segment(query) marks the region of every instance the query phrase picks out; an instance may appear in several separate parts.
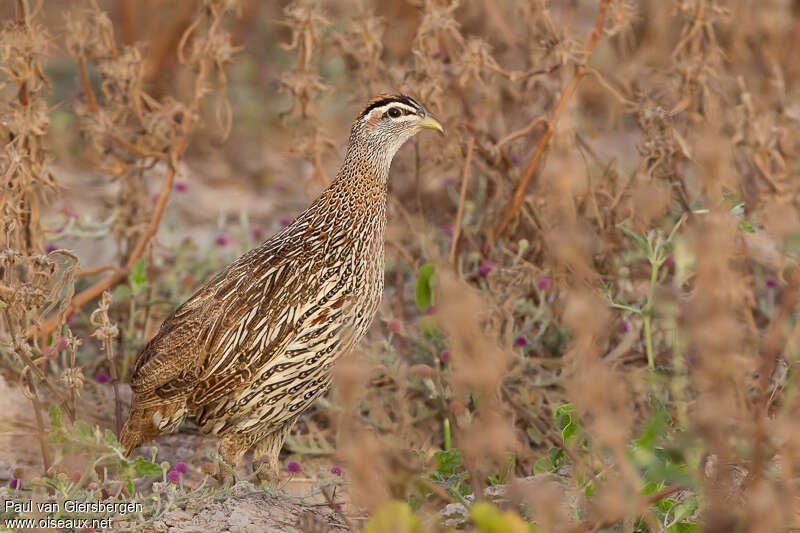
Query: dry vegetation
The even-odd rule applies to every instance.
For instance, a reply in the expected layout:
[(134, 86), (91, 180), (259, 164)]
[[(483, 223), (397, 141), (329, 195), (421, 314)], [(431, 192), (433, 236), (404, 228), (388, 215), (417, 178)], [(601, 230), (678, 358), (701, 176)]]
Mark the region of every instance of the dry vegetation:
[(335, 175), (352, 118), (366, 99), (377, 92), (402, 91), (414, 95), (446, 123), (447, 138), (420, 135), (400, 152), (392, 169), (385, 294), (379, 315), (359, 352), (340, 361), (333, 391), (301, 419), (284, 452), (301, 466), (307, 492), (288, 491), (300, 475), (253, 493), (330, 507), (323, 520), (296, 511), (300, 530), (440, 531), (450, 527), (492, 532), (555, 531), (783, 531), (800, 525), (800, 384), (793, 365), (800, 360), (800, 269), (800, 2), (727, 0), (331, 1), (185, 0), (14, 1), (2, 6), (0, 131), (7, 142), (0, 153), (0, 391), (0, 430), (8, 451), (0, 459), (3, 498), (138, 500), (145, 510), (118, 520), (117, 529), (163, 529), (166, 512), (250, 496), (246, 483), (233, 492), (206, 476), (214, 467), (213, 445), (190, 433), (175, 452), (154, 448), (148, 458), (124, 459), (115, 441), (129, 396), (125, 382), (134, 357), (163, 319), (198, 283), (299, 212)]

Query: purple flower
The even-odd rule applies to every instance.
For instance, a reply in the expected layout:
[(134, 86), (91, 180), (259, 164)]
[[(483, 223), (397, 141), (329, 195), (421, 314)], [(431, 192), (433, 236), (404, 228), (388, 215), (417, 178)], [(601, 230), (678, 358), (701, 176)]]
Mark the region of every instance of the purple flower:
[(219, 234), (215, 239), (215, 243), (219, 246), (225, 246), (229, 243), (229, 239), (224, 235), (223, 234)]
[(75, 315), (71, 314), (66, 318), (66, 323), (69, 325), (73, 324), (74, 320), (74, 316)]
[(188, 186), (187, 182), (179, 181), (174, 184), (174, 189), (179, 192), (184, 192), (188, 190)]
[(775, 287), (779, 284), (778, 283), (777, 279), (773, 277), (766, 277), (765, 279), (765, 283), (767, 287)]
[(341, 511), (343, 507), (343, 504), (341, 503), (335, 503), (335, 508), (337, 511)]
[(178, 473), (183, 474), (187, 473), (188, 471), (188, 467), (186, 463), (184, 462), (177, 462), (174, 468)]
[(167, 473), (167, 477), (168, 481), (169, 481), (176, 484), (179, 483), (181, 475), (180, 474), (176, 469), (172, 469)]
[(402, 327), (402, 324), (400, 320), (395, 318), (396, 319), (392, 319), (387, 322), (387, 329), (391, 332), (397, 334), (401, 331)]
[(451, 358), (451, 354), (450, 350), (446, 349), (442, 350), (439, 356), (440, 360), (443, 364), (447, 364), (450, 362)]
[(665, 260), (664, 263), (668, 266), (673, 266), (675, 263), (673, 255), (669, 255)]
[(293, 473), (298, 473), (301, 471), (301, 467), (299, 463), (296, 461), (291, 461), (287, 464), (287, 468), (288, 472)]
[(332, 474), (339, 476), (341, 476), (343, 472), (342, 471), (341, 467), (337, 465), (335, 465), (330, 470)]
[(64, 229), (64, 227), (63, 226), (59, 226), (53, 230), (53, 233), (58, 234), (62, 233)]
[(481, 264), (478, 269), (478, 273), (480, 277), (487, 277), (489, 273), (493, 270), (497, 263), (488, 260), (484, 260)]
[(13, 490), (22, 490), (22, 480), (16, 478), (12, 478), (9, 482), (9, 487)]
[(96, 379), (97, 382), (102, 384), (107, 383), (111, 380), (108, 374), (104, 372), (100, 372), (102, 373), (97, 374)]
[(627, 333), (630, 329), (629, 325), (626, 321), (622, 321), (620, 325), (620, 329), (622, 333)]
[(282, 227), (286, 227), (290, 225), (291, 221), (289, 218), (284, 218), (280, 219), (280, 224)]
[(75, 219), (79, 219), (79, 215), (68, 207), (65, 206), (59, 211), (69, 218)]
[(548, 290), (551, 286), (551, 282), (549, 278), (547, 277), (541, 277), (537, 280), (536, 285), (539, 290)]
[(56, 245), (52, 243), (48, 243), (45, 247), (45, 253), (49, 254), (50, 253), (58, 249), (58, 248)]
[(262, 229), (254, 228), (251, 233), (254, 240), (259, 242), (263, 240), (263, 232), (260, 230)]
[(528, 341), (524, 336), (520, 335), (514, 341), (513, 345), (516, 347), (523, 347), (528, 345)]
[(517, 166), (519, 163), (519, 159), (516, 155), (512, 155), (511, 157), (511, 161), (513, 166)]

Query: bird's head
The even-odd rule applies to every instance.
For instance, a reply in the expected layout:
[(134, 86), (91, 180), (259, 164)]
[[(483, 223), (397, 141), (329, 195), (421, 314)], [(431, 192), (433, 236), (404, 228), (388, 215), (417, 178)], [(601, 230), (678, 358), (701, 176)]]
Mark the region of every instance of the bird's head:
[(363, 147), (369, 155), (380, 157), (381, 163), (388, 165), (396, 152), (406, 141), (424, 129), (434, 129), (443, 134), (444, 129), (440, 121), (426, 110), (422, 105), (409, 96), (399, 94), (395, 95), (381, 95), (374, 98), (367, 104), (354, 123), (350, 140), (351, 149)]

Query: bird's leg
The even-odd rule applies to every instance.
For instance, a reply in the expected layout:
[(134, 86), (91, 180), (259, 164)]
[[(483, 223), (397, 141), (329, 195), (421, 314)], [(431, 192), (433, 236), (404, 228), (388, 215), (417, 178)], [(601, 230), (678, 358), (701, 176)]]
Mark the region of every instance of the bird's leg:
[(255, 444), (253, 458), (253, 465), (256, 470), (256, 474), (259, 480), (263, 483), (273, 483), (278, 481), (278, 477), (279, 465), (278, 466), (279, 455), (285, 440), (294, 422), (286, 424), (280, 428), (268, 434)]
[(219, 453), (222, 459), (230, 468), (223, 465), (219, 465), (219, 469), (216, 475), (217, 480), (223, 483), (226, 478), (231, 478), (235, 477), (230, 469), (238, 470), (237, 468), (243, 456), (249, 447), (249, 442), (246, 436), (233, 433), (222, 437), (220, 442)]

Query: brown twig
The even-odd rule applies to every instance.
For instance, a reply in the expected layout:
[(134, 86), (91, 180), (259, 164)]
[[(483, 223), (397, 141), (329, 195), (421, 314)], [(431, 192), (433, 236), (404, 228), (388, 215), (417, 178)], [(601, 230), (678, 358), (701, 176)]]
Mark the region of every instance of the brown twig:
[[(199, 112), (200, 102), (205, 93), (205, 82), (209, 75), (214, 60), (206, 54), (200, 62), (200, 70), (195, 80), (193, 99), (183, 115), (181, 134), (169, 149), (169, 164), (150, 222), (128, 257), (126, 266), (77, 294), (67, 306), (63, 315), (64, 319), (87, 303), (95, 299), (105, 291), (114, 287), (126, 279), (130, 271), (142, 255), (151, 239), (157, 231), (165, 209), (178, 167), (187, 145), (190, 131)], [(28, 332), (29, 336), (38, 335), (46, 338), (58, 325), (59, 317), (54, 315), (37, 328), (31, 328)], [(208, 34), (213, 36), (220, 21), (219, 15), (213, 20)], [(186, 30), (187, 34), (195, 28), (197, 24), (193, 24)], [(206, 42), (207, 47), (213, 43), (213, 38), (209, 38)], [(180, 43), (183, 45), (188, 37), (185, 33)]]
[(544, 118), (538, 117), (526, 126), (525, 127), (510, 133), (503, 137), (496, 143), (495, 147), (499, 148), (504, 145), (528, 134), (539, 125), (547, 125), (548, 121)]
[[(555, 107), (552, 115), (529, 163), (522, 178), (518, 184), (512, 198), (507, 205), (492, 240), (499, 238), (519, 211), (524, 199), (527, 188), (537, 169), (560, 116), (567, 104), (574, 94), (579, 83), (588, 71), (586, 65), (579, 65), (573, 77), (567, 85)], [(586, 62), (588, 62), (602, 33), (605, 14), (609, 4), (609, 0), (601, 0), (597, 15), (595, 26), (588, 38), (585, 46)]]
[(29, 390), (31, 403), (33, 408), (38, 431), (38, 435), (43, 464), (43, 472), (46, 474), (52, 464), (48, 446), (44, 422), (42, 414), (42, 405), (38, 396), (38, 392), (32, 380), (28, 380), (27, 387)]
[(144, 158), (151, 157), (163, 160), (167, 159), (167, 157), (164, 153), (160, 152), (154, 152), (144, 151), (135, 146), (127, 141), (116, 136), (112, 134), (111, 139), (118, 144)]
[(473, 135), (468, 142), (465, 160), (463, 168), (458, 208), (454, 225), (453, 230), (452, 240), (449, 253), (449, 263), (454, 266), (455, 264), (455, 256), (462, 222), (463, 210), (465, 200), (467, 184), (470, 172), (473, 151), (475, 143), (475, 138)]
[(97, 113), (98, 109), (95, 97), (88, 78), (84, 58), (80, 57), (78, 62), (79, 64), (79, 69), (82, 85), (87, 98), (88, 105), (92, 113)]
[(123, 269), (116, 265), (109, 264), (100, 266), (90, 269), (84, 269), (80, 271), (77, 275), (77, 277), (81, 277), (86, 276), (97, 274), (105, 271), (112, 270), (116, 272), (121, 272)]

